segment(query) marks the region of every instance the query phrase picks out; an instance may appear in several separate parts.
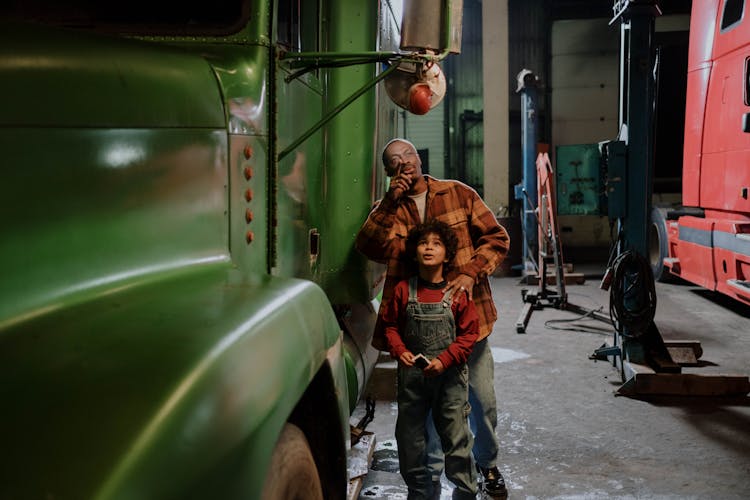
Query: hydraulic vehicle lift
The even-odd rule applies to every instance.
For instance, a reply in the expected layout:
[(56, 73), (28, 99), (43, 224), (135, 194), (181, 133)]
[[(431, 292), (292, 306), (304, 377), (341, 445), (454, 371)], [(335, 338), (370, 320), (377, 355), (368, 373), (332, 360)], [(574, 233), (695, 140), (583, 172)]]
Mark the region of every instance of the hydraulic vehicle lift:
[(620, 140), (607, 143), (604, 148), (608, 171), (608, 191), (611, 219), (615, 219), (618, 232), (616, 267), (611, 292), (610, 307), (615, 317), (614, 346), (601, 346), (590, 358), (611, 360), (619, 369), (624, 383), (617, 392), (626, 395), (650, 395), (729, 396), (744, 395), (750, 392), (750, 382), (747, 376), (682, 374), (682, 366), (695, 365), (702, 352), (699, 342), (665, 342), (653, 320), (656, 304), (653, 277), (648, 259), (648, 232), (653, 182), (654, 64), (653, 48), (654, 18), (661, 13), (656, 0), (615, 0), (613, 8), (614, 16), (609, 25), (620, 22), (621, 35)]
[[(682, 373), (682, 367), (699, 365), (702, 349), (698, 341), (664, 341), (653, 319), (656, 307), (655, 287), (648, 256), (648, 233), (653, 181), (653, 117), (655, 91), (653, 45), (654, 19), (660, 12), (657, 0), (614, 0), (612, 25), (619, 21), (621, 30), (620, 140), (602, 143), (603, 160), (607, 165), (609, 216), (615, 223), (618, 235), (609, 267), (602, 282), (602, 289), (610, 287), (610, 316), (574, 305), (567, 300), (560, 242), (555, 215), (554, 178), (547, 154), (540, 154), (536, 160), (537, 187), (529, 190), (526, 179), (522, 190), (525, 207), (524, 232), (531, 234), (528, 213), (534, 213), (538, 229), (538, 263), (538, 292), (522, 291), (524, 305), (516, 323), (517, 333), (525, 333), (532, 311), (548, 307), (571, 311), (614, 324), (613, 345), (605, 345), (595, 350), (590, 359), (611, 361), (620, 371), (623, 384), (617, 392), (623, 395), (743, 396), (750, 391), (750, 381), (746, 375), (705, 375)], [(524, 120), (524, 138), (536, 136), (525, 131), (533, 130), (534, 86), (524, 84), (534, 81), (522, 72), (519, 76), (519, 91), (524, 90), (524, 109), (530, 109), (530, 119)], [(550, 288), (547, 282), (547, 266), (554, 268), (556, 287)], [(524, 176), (528, 171), (527, 150), (531, 141), (524, 141)], [(538, 194), (538, 206), (534, 208), (530, 194)], [(525, 233), (525, 244), (529, 243), (529, 235)]]

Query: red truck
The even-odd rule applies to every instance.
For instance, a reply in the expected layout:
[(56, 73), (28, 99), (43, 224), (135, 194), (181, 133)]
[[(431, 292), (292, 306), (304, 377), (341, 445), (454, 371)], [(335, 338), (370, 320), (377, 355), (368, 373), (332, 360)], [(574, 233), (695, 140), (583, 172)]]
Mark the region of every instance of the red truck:
[(682, 185), (682, 206), (678, 209), (653, 208), (651, 217), (650, 254), (655, 277), (663, 281), (676, 276), (705, 288), (725, 294), (750, 306), (750, 21), (745, 0), (703, 0), (692, 4), (689, 43)]

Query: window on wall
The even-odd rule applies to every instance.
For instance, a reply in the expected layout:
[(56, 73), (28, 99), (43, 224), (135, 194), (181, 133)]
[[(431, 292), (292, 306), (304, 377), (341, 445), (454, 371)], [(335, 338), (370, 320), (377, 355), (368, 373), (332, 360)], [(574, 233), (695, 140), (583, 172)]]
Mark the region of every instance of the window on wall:
[(279, 45), (290, 51), (301, 51), (308, 52), (319, 50), (319, 34), (318, 30), (320, 11), (318, 1), (310, 0), (279, 0), (277, 18), (277, 36)]
[(724, 4), (724, 8), (722, 16), (721, 29), (722, 31), (730, 29), (740, 22), (743, 16), (745, 0), (726, 0)]

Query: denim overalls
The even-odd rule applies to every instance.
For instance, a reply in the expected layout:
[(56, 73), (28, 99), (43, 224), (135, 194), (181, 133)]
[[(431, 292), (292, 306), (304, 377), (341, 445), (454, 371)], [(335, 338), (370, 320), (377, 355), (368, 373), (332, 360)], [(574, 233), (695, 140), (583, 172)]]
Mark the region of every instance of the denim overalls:
[[(432, 482), (426, 466), (425, 435), (425, 420), (430, 409), (445, 453), (445, 472), (448, 479), (456, 485), (452, 498), (475, 498), (477, 490), (471, 453), (473, 441), (468, 425), (468, 371), (466, 363), (448, 368), (439, 377), (425, 378), (420, 368), (398, 366), (398, 417), (396, 427), (396, 435), (399, 445), (399, 460), (400, 470), (409, 490), (408, 499), (429, 499), (432, 494)], [(417, 301), (417, 277), (409, 279), (409, 297), (406, 309), (407, 316), (402, 337), (407, 348), (414, 354), (422, 353), (430, 359), (443, 352), (455, 339), (455, 322), (451, 308), (451, 297), (447, 293), (439, 303), (421, 303)]]

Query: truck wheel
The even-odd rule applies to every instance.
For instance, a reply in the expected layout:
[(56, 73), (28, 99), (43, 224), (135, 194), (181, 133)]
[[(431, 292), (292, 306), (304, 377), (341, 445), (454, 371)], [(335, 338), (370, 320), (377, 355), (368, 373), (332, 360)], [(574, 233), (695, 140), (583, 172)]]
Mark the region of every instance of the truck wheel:
[(302, 500), (323, 500), (322, 490), (316, 466), (307, 440), (304, 434), (297, 426), (287, 423), (282, 430), (272, 456), (262, 495), (262, 500), (277, 500), (281, 499)]
[(651, 209), (649, 234), (649, 259), (655, 280), (661, 282), (674, 282), (675, 278), (663, 264), (663, 259), (668, 257), (668, 242), (666, 220), (663, 210), (655, 207)]

